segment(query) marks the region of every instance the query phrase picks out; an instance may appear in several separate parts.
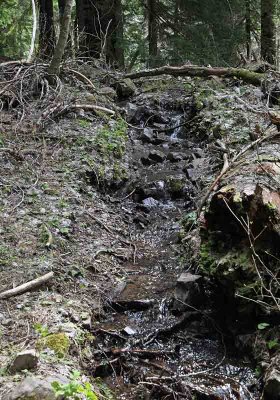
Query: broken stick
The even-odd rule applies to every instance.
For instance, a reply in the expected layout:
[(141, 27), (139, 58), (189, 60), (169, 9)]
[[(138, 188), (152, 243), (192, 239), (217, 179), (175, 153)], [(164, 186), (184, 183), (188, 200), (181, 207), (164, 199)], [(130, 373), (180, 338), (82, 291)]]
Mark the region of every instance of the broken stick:
[(53, 272), (50, 272), (46, 274), (31, 281), (25, 283), (12, 289), (0, 293), (0, 300), (6, 299), (15, 296), (22, 294), (33, 289), (37, 288), (41, 286), (47, 282), (52, 278), (54, 274)]

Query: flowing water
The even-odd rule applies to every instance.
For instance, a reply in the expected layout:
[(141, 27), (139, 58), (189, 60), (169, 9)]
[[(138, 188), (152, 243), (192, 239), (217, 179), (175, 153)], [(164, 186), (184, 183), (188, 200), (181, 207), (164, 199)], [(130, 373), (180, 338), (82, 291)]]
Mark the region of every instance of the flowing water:
[[(135, 193), (120, 205), (119, 211), (133, 217), (132, 240), (135, 245), (136, 258), (123, 265), (125, 279), (120, 282), (107, 305), (107, 310), (93, 328), (99, 347), (96, 351), (92, 375), (103, 377), (116, 392), (119, 399), (189, 399), (244, 400), (259, 399), (258, 384), (250, 362), (244, 357), (234, 357), (234, 351), (219, 322), (215, 320), (217, 314), (211, 301), (211, 293), (203, 292), (203, 300), (200, 304), (201, 292), (196, 305), (186, 305), (181, 299), (187, 289), (178, 277), (184, 272), (192, 272), (184, 255), (181, 244), (178, 238), (181, 227), (180, 223), (190, 204), (194, 207), (191, 184), (187, 182), (185, 186), (170, 191), (170, 180), (186, 175), (183, 168), (191, 159), (193, 145), (186, 138), (186, 132), (181, 125), (185, 117), (182, 113), (169, 112), (169, 121), (166, 126), (179, 126), (172, 131), (164, 133), (164, 140), (151, 140), (149, 144), (139, 141), (140, 132), (131, 130), (130, 135), (133, 145), (131, 160), (140, 160), (153, 150), (159, 150), (168, 157), (161, 162), (147, 164), (139, 161), (137, 170), (139, 181), (135, 187)], [(183, 154), (176, 162), (167, 160), (170, 152)]]

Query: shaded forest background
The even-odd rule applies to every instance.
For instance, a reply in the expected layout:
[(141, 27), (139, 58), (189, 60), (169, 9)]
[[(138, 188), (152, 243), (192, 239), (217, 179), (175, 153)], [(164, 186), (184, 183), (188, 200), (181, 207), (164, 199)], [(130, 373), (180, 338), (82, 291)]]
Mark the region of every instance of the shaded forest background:
[[(189, 63), (217, 66), (239, 65), (246, 62), (257, 61), (261, 58), (272, 64), (278, 65), (278, 0), (131, 0), (76, 0), (72, 12), (71, 27), (65, 57), (74, 59), (83, 57), (98, 58), (113, 67), (121, 67), (127, 70), (158, 66), (166, 64), (175, 65)], [(29, 51), (32, 33), (33, 20), (31, 0), (2, 0), (0, 11), (0, 55), (2, 59), (23, 59)], [(36, 56), (45, 59), (51, 58), (59, 33), (59, 26), (64, 10), (65, 0), (36, 0), (37, 10), (37, 19)]]

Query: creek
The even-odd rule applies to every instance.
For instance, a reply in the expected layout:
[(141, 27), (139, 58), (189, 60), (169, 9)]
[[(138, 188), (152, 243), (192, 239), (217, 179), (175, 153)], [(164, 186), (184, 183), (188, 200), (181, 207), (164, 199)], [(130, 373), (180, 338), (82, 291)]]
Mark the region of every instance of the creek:
[(97, 338), (98, 348), (95, 352), (95, 362), (91, 372), (95, 377), (101, 376), (117, 395), (118, 399), (186, 399), (246, 400), (259, 399), (258, 382), (254, 373), (252, 364), (245, 354), (237, 354), (231, 335), (223, 325), (222, 317), (213, 298), (211, 285), (192, 265), (184, 251), (180, 237), (184, 215), (196, 208), (197, 195), (200, 189), (197, 178), (203, 171), (204, 150), (202, 142), (188, 136), (188, 127), (182, 123), (194, 117), (192, 98), (184, 99), (183, 106), (174, 105), (174, 97), (171, 92), (158, 102), (152, 97), (141, 97), (125, 105), (130, 123), (137, 126), (129, 129), (128, 160), (131, 178), (127, 184), (113, 194), (120, 198), (133, 190), (134, 192), (117, 206), (119, 211), (132, 221), (131, 230), (131, 240), (134, 245), (135, 259), (123, 263), (125, 279), (121, 280), (108, 300), (106, 311), (95, 324), (93, 331)]

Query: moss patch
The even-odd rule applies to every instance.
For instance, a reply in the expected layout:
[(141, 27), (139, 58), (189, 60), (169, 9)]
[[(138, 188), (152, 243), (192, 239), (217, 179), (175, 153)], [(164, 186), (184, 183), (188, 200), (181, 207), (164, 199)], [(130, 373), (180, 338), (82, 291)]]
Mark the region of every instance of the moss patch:
[(53, 350), (57, 357), (59, 358), (63, 358), (68, 353), (70, 345), (70, 341), (68, 337), (65, 333), (61, 332), (57, 333), (51, 334), (43, 338), (40, 338), (37, 343), (37, 347), (40, 351), (47, 348)]

